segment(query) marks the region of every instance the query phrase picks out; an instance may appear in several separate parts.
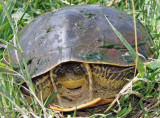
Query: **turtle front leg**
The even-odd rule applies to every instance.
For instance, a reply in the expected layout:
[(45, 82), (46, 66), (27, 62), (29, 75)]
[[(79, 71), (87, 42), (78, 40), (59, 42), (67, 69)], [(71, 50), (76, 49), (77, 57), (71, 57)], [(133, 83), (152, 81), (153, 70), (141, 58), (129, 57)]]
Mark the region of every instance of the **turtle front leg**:
[(93, 96), (93, 78), (91, 69), (89, 64), (88, 63), (84, 63), (84, 65), (86, 68), (88, 76), (89, 84), (89, 100), (92, 100)]
[[(56, 77), (55, 73), (54, 75), (53, 73), (53, 69), (51, 69), (50, 72), (50, 77), (52, 84), (52, 85), (54, 89), (55, 94), (58, 90), (56, 86), (56, 82), (55, 84), (54, 80)], [(63, 106), (61, 98), (59, 94), (56, 95), (59, 105), (62, 106)]]

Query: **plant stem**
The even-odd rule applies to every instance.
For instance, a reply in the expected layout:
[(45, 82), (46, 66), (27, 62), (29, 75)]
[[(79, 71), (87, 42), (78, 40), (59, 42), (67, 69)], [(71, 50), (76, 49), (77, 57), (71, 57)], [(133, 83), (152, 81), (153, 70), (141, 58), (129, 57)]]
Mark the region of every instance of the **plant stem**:
[(4, 11), (7, 17), (13, 31), (13, 33), (15, 37), (17, 43), (20, 50), (20, 53), (22, 57), (23, 63), (24, 65), (27, 78), (28, 82), (29, 80), (29, 85), (30, 85), (32, 92), (33, 90), (35, 94), (34, 86), (33, 86), (31, 78), (29, 72), (25, 57), (24, 56), (23, 50), (20, 44), (20, 42), (18, 38), (17, 32), (14, 26), (13, 19), (12, 21), (11, 17), (6, 8), (6, 6), (3, 0), (1, 0), (0, 3), (2, 4), (3, 8)]

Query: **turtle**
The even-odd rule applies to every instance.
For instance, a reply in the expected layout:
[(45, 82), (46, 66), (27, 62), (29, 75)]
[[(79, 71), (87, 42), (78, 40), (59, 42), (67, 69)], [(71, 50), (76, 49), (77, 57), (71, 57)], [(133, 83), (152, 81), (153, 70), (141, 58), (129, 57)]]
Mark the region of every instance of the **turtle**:
[[(63, 8), (55, 12), (53, 11), (38, 17), (21, 30), (18, 36), (26, 59), (28, 63), (28, 67), (38, 98), (45, 101), (50, 96), (54, 94), (59, 90), (61, 91), (57, 95), (51, 102), (48, 107), (52, 109), (66, 112), (89, 107), (105, 104), (112, 102), (121, 89), (134, 77), (135, 63), (129, 52), (114, 32), (106, 19), (106, 17), (117, 30), (123, 35), (126, 40), (132, 47), (135, 51), (134, 25), (132, 16), (115, 8), (97, 5), (85, 5), (83, 6), (75, 6)], [(138, 57), (145, 63), (152, 59), (154, 55), (154, 46), (152, 38), (146, 27), (138, 20), (136, 20), (137, 31), (138, 51), (140, 56)], [(29, 92), (24, 88), (28, 88), (27, 83), (22, 83), (21, 91), (29, 105), (32, 101)], [(18, 63), (12, 49), (11, 50), (11, 57), (13, 65), (17, 67)], [(22, 64), (22, 58), (20, 54), (18, 54), (19, 60)]]

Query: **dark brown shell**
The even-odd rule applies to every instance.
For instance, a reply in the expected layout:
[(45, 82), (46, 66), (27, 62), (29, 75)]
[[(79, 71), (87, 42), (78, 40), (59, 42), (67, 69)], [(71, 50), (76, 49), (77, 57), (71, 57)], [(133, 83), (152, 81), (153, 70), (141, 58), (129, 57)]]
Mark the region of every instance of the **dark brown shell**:
[[(125, 38), (128, 42), (130, 44), (135, 48), (134, 28), (132, 16), (113, 8), (96, 5), (88, 5), (86, 6), (76, 6), (62, 9), (56, 12), (51, 12), (39, 17), (32, 22), (20, 32), (19, 38), (27, 61), (30, 62), (28, 65), (31, 76), (36, 76), (46, 72), (63, 62), (72, 61), (84, 62), (89, 63), (100, 63), (121, 66), (130, 66), (134, 65), (134, 61), (128, 53), (128, 51), (113, 31), (106, 19), (105, 16), (109, 19), (112, 24)], [(153, 43), (150, 35), (142, 24), (137, 20), (137, 28), (138, 46), (138, 50), (140, 54), (144, 56), (142, 59), (144, 61), (151, 57), (153, 52)], [(16, 64), (15, 56), (12, 52), (12, 59), (14, 64)]]

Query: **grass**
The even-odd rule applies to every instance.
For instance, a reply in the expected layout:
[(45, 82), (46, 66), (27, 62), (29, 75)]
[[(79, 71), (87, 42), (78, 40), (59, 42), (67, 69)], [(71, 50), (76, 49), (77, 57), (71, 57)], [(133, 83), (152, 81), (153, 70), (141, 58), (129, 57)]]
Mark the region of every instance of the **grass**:
[[(151, 117), (156, 117), (160, 116), (160, 57), (159, 53), (160, 45), (160, 2), (157, 0), (134, 0), (135, 15), (147, 28), (153, 38), (155, 44), (156, 52), (155, 58), (152, 62), (145, 64), (146, 71), (144, 75), (140, 78), (135, 77), (128, 85), (123, 92), (119, 95), (119, 99), (115, 103), (107, 112), (99, 115), (99, 116), (104, 117)], [(17, 35), (20, 30), (35, 18), (43, 14), (52, 10), (56, 10), (67, 6), (76, 5), (95, 4), (106, 5), (110, 4), (113, 0), (53, 0), (32, 0), (28, 1), (18, 0), (9, 0), (7, 1), (1, 0), (0, 5), (0, 59), (4, 55), (8, 55), (7, 50), (8, 50), (7, 46), (10, 46), (16, 49), (24, 56), (19, 44), (19, 50), (9, 42), (13, 37), (18, 44), (18, 39)], [(21, 78), (30, 78), (27, 69), (20, 74), (13, 70), (12, 62), (5, 64), (1, 60), (0, 65), (0, 81), (0, 112), (1, 116), (10, 117), (26, 117), (24, 116), (32, 117), (30, 116), (39, 117), (46, 117), (60, 115), (59, 112), (54, 112), (50, 110), (45, 108), (43, 104), (34, 97), (37, 104), (39, 103), (40, 105), (33, 104), (33, 107), (29, 107), (24, 101), (23, 97), (20, 93), (20, 89), (15, 80), (15, 75), (17, 75)], [(116, 8), (126, 12), (132, 15), (132, 4), (131, 0), (121, 0), (120, 2), (116, 2), (112, 5)], [(95, 117), (98, 115), (93, 113), (91, 117)], [(29, 84), (31, 84), (30, 80), (27, 80)], [(34, 96), (34, 88), (30, 88), (32, 89)], [(23, 63), (26, 64), (24, 57)], [(74, 112), (74, 114), (69, 116), (76, 116)], [(5, 53), (2, 51), (6, 50)], [(9, 17), (12, 16), (12, 18)]]

